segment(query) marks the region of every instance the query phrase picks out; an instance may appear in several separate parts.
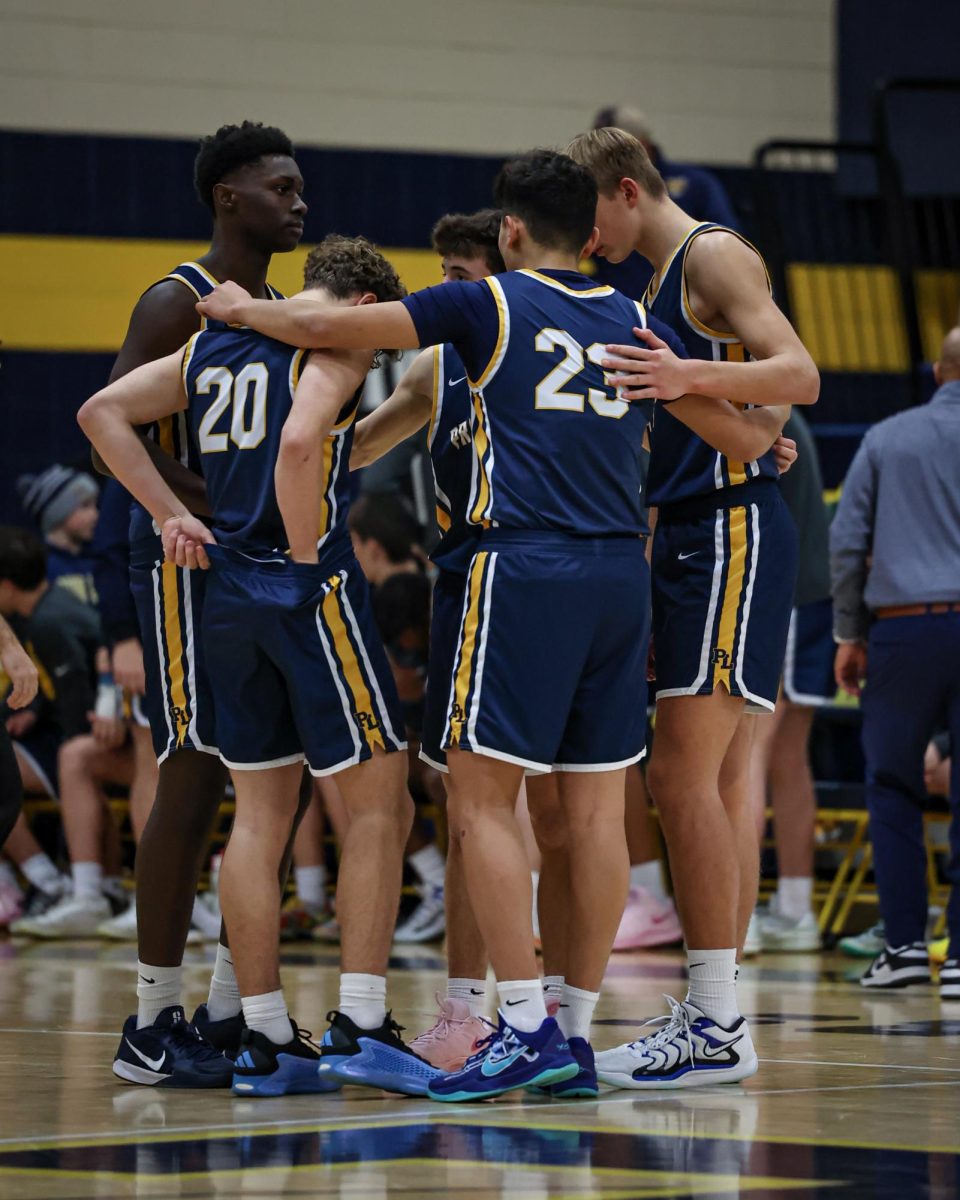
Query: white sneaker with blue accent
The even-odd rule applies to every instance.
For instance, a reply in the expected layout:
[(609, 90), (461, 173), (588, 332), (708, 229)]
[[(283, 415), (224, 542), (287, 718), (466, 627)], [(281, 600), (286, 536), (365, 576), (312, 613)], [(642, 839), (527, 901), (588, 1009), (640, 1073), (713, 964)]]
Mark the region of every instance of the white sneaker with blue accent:
[(639, 1040), (596, 1054), (596, 1069), (599, 1080), (613, 1087), (640, 1090), (660, 1090), (738, 1082), (753, 1076), (758, 1068), (758, 1060), (745, 1017), (739, 1017), (728, 1027), (722, 1026), (688, 1002), (681, 1003), (668, 995), (669, 1015), (645, 1023), (663, 1025), (655, 1032)]

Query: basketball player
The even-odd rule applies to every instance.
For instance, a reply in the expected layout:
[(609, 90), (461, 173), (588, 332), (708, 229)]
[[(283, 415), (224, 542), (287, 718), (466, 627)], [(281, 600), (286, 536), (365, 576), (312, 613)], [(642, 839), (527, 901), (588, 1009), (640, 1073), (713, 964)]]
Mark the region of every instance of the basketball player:
[[(187, 1029), (181, 1003), (182, 960), (199, 873), (222, 798), (227, 775), (219, 757), (200, 629), (205, 579), (201, 574), (186, 575), (164, 559), (150, 514), (134, 505), (131, 523), (131, 587), (137, 606), (146, 675), (146, 706), (160, 767), (156, 799), (139, 844), (137, 856), (138, 1002), (136, 1029), (124, 1033), (113, 1069), (125, 1081), (164, 1086), (229, 1086), (232, 1071)], [(289, 138), (279, 130), (245, 121), (241, 126), (225, 126), (201, 142), (195, 165), (196, 193), (214, 217), (210, 250), (198, 261), (180, 264), (139, 298), (110, 378), (113, 382), (143, 364), (172, 354), (202, 326), (194, 305), (222, 279), (235, 279), (259, 297), (279, 295), (265, 282), (272, 254), (295, 250), (302, 235), (306, 206), (302, 198), (303, 182)], [(185, 417), (180, 414), (156, 423), (150, 430), (151, 446), (168, 479), (191, 508), (206, 512), (198, 459), (188, 437)], [(219, 947), (208, 1003), (196, 1011), (195, 1020), (220, 1047), (239, 1041), (239, 998), (227, 948)]]
[[(367, 583), (355, 558), (346, 521), (352, 428), (363, 385), (375, 357), (371, 351), (306, 355), (244, 329), (203, 329), (180, 350), (110, 386), (80, 409), (80, 421), (111, 468), (174, 542), (192, 537), (201, 544), (186, 564), (212, 567), (202, 622), (222, 759), (230, 768), (237, 799), (236, 818), (220, 872), (220, 895), (236, 967), (245, 1023), (232, 1080), (236, 1094), (254, 1096), (330, 1091), (353, 1082), (421, 1096), (436, 1071), (403, 1044), (386, 1010), (386, 967), (400, 895), (403, 850), (411, 823), (402, 714), (391, 672), (374, 624)], [(335, 775), (350, 818), (341, 857), (337, 910), (341, 927), (342, 967), (340, 1003), (320, 1054), (289, 1018), (279, 979), (280, 865), (297, 810), (304, 757), (314, 776)], [(364, 239), (328, 238), (308, 256), (304, 277), (308, 304), (371, 305), (406, 295), (392, 266)], [(213, 513), (213, 536), (163, 482), (133, 431), (137, 424), (184, 412), (200, 455)]]
[[(661, 405), (653, 431), (648, 499), (659, 511), (653, 558), (654, 638), (658, 684), (656, 738), (647, 778), (662, 820), (686, 943), (690, 981), (686, 1003), (671, 1002), (671, 1016), (657, 1033), (598, 1056), (598, 1073), (604, 1082), (640, 1090), (742, 1080), (756, 1070), (756, 1059), (736, 999), (736, 959), (758, 894), (758, 848), (750, 811), (748, 777), (752, 723), (745, 714), (774, 710), (789, 623), (797, 556), (797, 533), (779, 493), (773, 455), (739, 461), (715, 452)], [(648, 331), (637, 332), (638, 346), (610, 346), (603, 360), (626, 397), (671, 399), (691, 389), (742, 405), (805, 404), (816, 401), (819, 383), (815, 366), (771, 296), (767, 271), (757, 251), (737, 234), (717, 225), (696, 223), (673, 202), (639, 142), (621, 129), (600, 129), (578, 136), (568, 149), (598, 182), (599, 254), (618, 262), (636, 248), (656, 269), (645, 299), (650, 310), (680, 336), (689, 358), (682, 358)]]
[[(1, 703), (11, 711), (24, 709), (34, 700), (40, 684), (37, 669), (4, 617), (0, 615), (0, 676), (6, 694)], [(22, 802), (22, 791), (19, 768), (5, 723), (0, 720), (0, 847), (4, 843), (17, 822)]]
[[(647, 320), (642, 307), (579, 274), (578, 257), (593, 250), (597, 188), (588, 172), (563, 155), (539, 150), (506, 165), (497, 180), (496, 201), (504, 211), (499, 244), (509, 272), (481, 282), (441, 285), (379, 309), (321, 310), (301, 302), (264, 305), (226, 283), (198, 306), (208, 317), (247, 324), (287, 341), (348, 347), (376, 342), (404, 348), (453, 341), (471, 383), (474, 462), (468, 520), (482, 530), (470, 567), (445, 730), (452, 818), (462, 839), (469, 899), (496, 972), (501, 1006), (499, 1031), (462, 1070), (430, 1083), (429, 1096), (442, 1101), (487, 1098), (518, 1087), (595, 1079), (588, 1027), (626, 893), (627, 865), (623, 825), (624, 769), (644, 753), (648, 574), (644, 555), (640, 460), (653, 402), (627, 403), (617, 395), (598, 361), (613, 333)], [(560, 795), (570, 830), (572, 909), (564, 1003), (569, 1042), (545, 1009), (533, 944), (529, 869), (513, 809), (524, 772), (561, 770)], [(706, 423), (730, 406), (687, 396), (680, 409), (706, 413)], [(683, 350), (665, 325), (656, 332)]]

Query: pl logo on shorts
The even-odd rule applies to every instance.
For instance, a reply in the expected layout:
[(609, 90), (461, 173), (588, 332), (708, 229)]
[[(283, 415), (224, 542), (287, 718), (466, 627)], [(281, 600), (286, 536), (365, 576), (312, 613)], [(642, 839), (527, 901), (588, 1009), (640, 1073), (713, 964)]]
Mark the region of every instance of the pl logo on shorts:
[(711, 663), (718, 665), (724, 670), (729, 670), (731, 666), (731, 661), (729, 653), (725, 650), (718, 647), (714, 647), (711, 654)]
[(358, 727), (365, 732), (378, 730), (380, 726), (377, 720), (373, 714), (367, 711), (355, 711), (353, 715)]

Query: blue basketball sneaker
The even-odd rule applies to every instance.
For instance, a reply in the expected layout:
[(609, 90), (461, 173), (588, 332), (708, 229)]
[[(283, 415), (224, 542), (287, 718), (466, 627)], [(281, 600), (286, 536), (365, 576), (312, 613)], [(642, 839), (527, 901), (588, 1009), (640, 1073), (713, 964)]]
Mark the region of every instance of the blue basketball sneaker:
[(335, 1010), (326, 1015), (330, 1025), (321, 1042), (319, 1076), (337, 1081), (341, 1084), (356, 1084), (412, 1096), (425, 1096), (430, 1082), (441, 1077), (443, 1073), (428, 1063), (406, 1045), (400, 1037), (402, 1029), (388, 1013), (382, 1026), (373, 1030), (361, 1029), (347, 1016)]
[(232, 1079), (233, 1065), (222, 1053), (204, 1040), (192, 1024), (187, 1022), (183, 1008), (178, 1005), (163, 1009), (152, 1025), (137, 1029), (137, 1015), (132, 1015), (126, 1020), (112, 1069), (115, 1075), (127, 1082), (160, 1087), (183, 1088), (210, 1088), (229, 1087)]
[(559, 1083), (577, 1076), (581, 1068), (553, 1017), (547, 1017), (536, 1031), (529, 1032), (518, 1030), (508, 1024), (502, 1012), (498, 1012), (499, 1026), (484, 1042), (482, 1048), (466, 1062), (462, 1070), (448, 1074), (430, 1084), (427, 1094), (431, 1099), (448, 1102), (481, 1100), (497, 1096), (512, 1090), (536, 1085), (545, 1086)]
[(217, 1021), (212, 1021), (209, 1016), (207, 1004), (199, 1004), (190, 1022), (204, 1040), (232, 1060), (236, 1057), (239, 1051), (242, 1033), (247, 1027), (242, 1013)]
[(589, 1042), (579, 1037), (569, 1037), (568, 1042), (570, 1052), (578, 1063), (579, 1069), (576, 1075), (560, 1082), (545, 1086), (536, 1085), (527, 1087), (527, 1091), (533, 1094), (558, 1098), (596, 1098), (599, 1093), (599, 1088), (593, 1049)]
[(299, 1029), (291, 1018), (294, 1034), (290, 1042), (278, 1046), (262, 1033), (246, 1028), (242, 1033), (239, 1052), (233, 1063), (233, 1090), (236, 1095), (273, 1097), (288, 1094), (321, 1093), (339, 1090), (340, 1084), (332, 1079), (319, 1077), (317, 1071), (320, 1060), (319, 1051), (311, 1041), (309, 1031)]

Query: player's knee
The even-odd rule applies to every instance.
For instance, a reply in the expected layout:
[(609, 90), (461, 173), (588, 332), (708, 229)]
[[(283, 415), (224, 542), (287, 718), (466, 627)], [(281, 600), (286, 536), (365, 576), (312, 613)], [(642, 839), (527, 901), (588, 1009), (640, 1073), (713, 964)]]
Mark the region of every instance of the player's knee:
[(58, 758), (61, 775), (65, 776), (71, 773), (88, 773), (93, 760), (99, 752), (99, 747), (92, 735), (83, 735), (66, 740), (60, 747), (58, 754)]
[(528, 809), (533, 830), (538, 845), (542, 853), (564, 849), (569, 841), (570, 826), (566, 813), (560, 804), (545, 804), (533, 803), (528, 800)]

